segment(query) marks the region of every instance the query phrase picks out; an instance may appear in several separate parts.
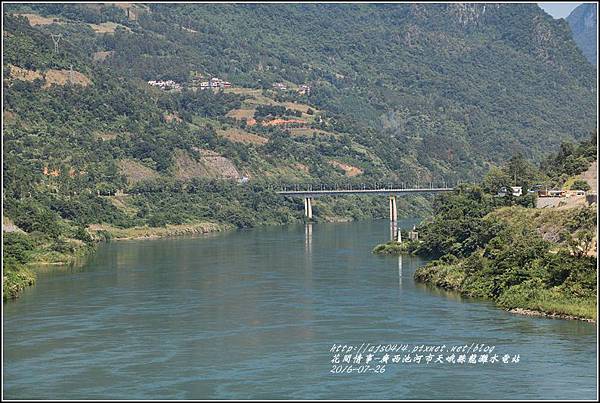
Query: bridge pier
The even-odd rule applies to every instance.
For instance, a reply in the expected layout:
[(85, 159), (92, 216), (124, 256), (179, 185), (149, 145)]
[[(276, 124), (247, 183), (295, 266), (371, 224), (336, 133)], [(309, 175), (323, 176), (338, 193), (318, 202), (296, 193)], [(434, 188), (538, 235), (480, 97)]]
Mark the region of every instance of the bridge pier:
[(312, 198), (308, 197), (306, 197), (305, 199), (304, 197), (305, 216), (310, 220), (311, 220), (313, 216), (312, 213)]
[(393, 222), (397, 222), (397, 209), (396, 196), (390, 194), (389, 199), (390, 217), (390, 221)]

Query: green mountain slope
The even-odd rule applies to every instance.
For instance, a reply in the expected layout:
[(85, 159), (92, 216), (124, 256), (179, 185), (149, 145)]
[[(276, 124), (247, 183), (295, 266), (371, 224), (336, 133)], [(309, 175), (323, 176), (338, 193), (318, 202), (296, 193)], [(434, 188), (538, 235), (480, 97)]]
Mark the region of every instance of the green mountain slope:
[[(96, 12), (85, 6), (38, 5), (34, 11), (50, 16), (93, 23), (105, 20), (119, 22), (132, 30), (103, 35), (73, 33), (71, 40), (79, 50), (115, 52), (104, 62), (113, 72), (144, 80), (159, 79), (187, 80), (191, 70), (226, 78), (237, 86), (259, 88), (277, 81), (314, 84), (309, 103), (344, 121), (335, 128), (352, 133), (356, 140), (379, 155), (391, 170), (410, 170), (417, 165), (437, 173), (459, 172), (461, 177), (479, 175), (489, 162), (496, 162), (517, 151), (536, 158), (563, 139), (582, 138), (595, 123), (595, 88), (593, 70), (583, 64), (564, 22), (553, 20), (534, 5), (471, 5), (449, 4), (425, 5), (181, 5), (153, 4), (139, 10), (135, 20), (129, 20), (122, 9), (107, 8)], [(74, 30), (82, 24), (53, 25), (46, 28)]]
[(575, 41), (588, 61), (595, 66), (597, 65), (597, 41), (596, 37), (597, 33), (597, 4), (585, 3), (574, 9), (566, 19), (571, 29)]
[[(3, 189), (4, 215), (21, 231), (10, 236), (13, 268), (30, 260), (63, 261), (97, 238), (144, 233), (148, 227), (162, 227), (163, 232), (197, 231), (216, 225), (247, 227), (263, 224), (298, 222), (304, 218), (302, 200), (286, 200), (273, 189), (298, 182), (315, 186), (375, 186), (480, 179), (489, 168), (517, 153), (536, 161), (565, 140), (585, 139), (596, 125), (596, 96), (595, 71), (577, 48), (565, 21), (555, 21), (533, 4), (211, 4), (22, 4), (5, 5), (3, 19)], [(342, 198), (334, 202), (323, 197), (313, 207), (316, 220), (386, 217), (387, 204), (381, 199)], [(411, 214), (428, 208), (425, 198), (399, 199), (400, 213)], [(201, 90), (201, 83), (217, 77), (232, 83), (231, 89)], [(147, 83), (152, 80), (175, 80), (177, 89), (162, 90)], [(300, 85), (309, 85), (310, 91), (299, 92)]]
[[(114, 6), (95, 4), (10, 4), (3, 15), (4, 57), (4, 187), (7, 213), (15, 215), (27, 202), (84, 225), (103, 222), (121, 226), (185, 222), (201, 218), (247, 225), (301, 218), (301, 204), (290, 204), (293, 213), (282, 212), (278, 218), (255, 216), (256, 202), (249, 202), (246, 188), (229, 184), (205, 185), (212, 180), (250, 178), (249, 183), (263, 190), (290, 183), (353, 185), (466, 180), (480, 178), (487, 169), (518, 152), (535, 160), (564, 140), (583, 139), (596, 124), (594, 68), (583, 60), (564, 21), (555, 21), (534, 5), (450, 4), (244, 4), (135, 4)], [(224, 210), (213, 208), (188, 209), (194, 189), (212, 189), (215, 198), (240, 197), (243, 201)], [(231, 82), (233, 87), (213, 92), (199, 90), (199, 82), (216, 76)], [(178, 82), (183, 90), (163, 91), (148, 84), (148, 80), (170, 80)], [(150, 195), (179, 194), (169, 203), (149, 202)], [(295, 91), (300, 84), (311, 85), (308, 95)], [(272, 89), (272, 83), (285, 82), (289, 90)], [(272, 198), (265, 211), (271, 213), (279, 202)], [(115, 201), (117, 190), (132, 197)], [(61, 34), (57, 48), (52, 40)], [(230, 213), (243, 211), (241, 218)]]

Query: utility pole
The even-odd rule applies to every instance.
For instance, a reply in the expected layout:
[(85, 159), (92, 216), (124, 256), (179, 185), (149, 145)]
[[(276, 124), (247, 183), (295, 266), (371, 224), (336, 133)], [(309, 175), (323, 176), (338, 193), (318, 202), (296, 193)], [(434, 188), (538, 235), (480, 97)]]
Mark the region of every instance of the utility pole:
[(51, 37), (53, 41), (55, 48), (55, 53), (58, 53), (58, 48), (61, 37), (62, 39), (62, 34), (51, 34)]

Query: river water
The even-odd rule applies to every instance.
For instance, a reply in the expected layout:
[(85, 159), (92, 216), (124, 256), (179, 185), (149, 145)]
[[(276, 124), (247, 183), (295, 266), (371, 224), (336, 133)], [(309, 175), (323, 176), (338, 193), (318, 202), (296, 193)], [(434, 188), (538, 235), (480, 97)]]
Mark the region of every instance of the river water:
[[(389, 238), (388, 221), (302, 225), (217, 234), (196, 238), (116, 242), (104, 245), (81, 267), (40, 271), (37, 284), (26, 291), (18, 301), (4, 304), (4, 399), (361, 399), (594, 399), (596, 395), (596, 325), (577, 321), (524, 317), (507, 313), (486, 302), (469, 300), (415, 283), (412, 274), (424, 261), (414, 257), (374, 256), (370, 252), (374, 245)], [(391, 362), (394, 355), (406, 356), (410, 351), (393, 352), (384, 372), (332, 373), (335, 354), (330, 351), (334, 344), (364, 346), (368, 343), (419, 346), (496, 346), (489, 356), (509, 354), (510, 362), (448, 363), (425, 362), (426, 352), (420, 362)], [(381, 365), (382, 354), (374, 353), (369, 366)], [(412, 221), (403, 221), (400, 226), (410, 228)]]

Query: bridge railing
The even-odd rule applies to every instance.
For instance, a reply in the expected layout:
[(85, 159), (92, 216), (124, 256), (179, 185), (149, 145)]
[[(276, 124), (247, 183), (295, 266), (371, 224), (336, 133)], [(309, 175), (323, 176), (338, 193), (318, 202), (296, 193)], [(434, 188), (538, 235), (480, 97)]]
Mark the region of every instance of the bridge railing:
[(381, 183), (369, 184), (360, 184), (356, 185), (350, 184), (321, 184), (317, 185), (309, 184), (296, 184), (282, 185), (271, 188), (276, 191), (287, 192), (336, 191), (375, 191), (398, 190), (408, 190), (443, 189), (452, 189), (460, 186), (462, 182), (442, 182), (414, 183), (403, 182), (399, 183), (393, 183), (385, 184)]

